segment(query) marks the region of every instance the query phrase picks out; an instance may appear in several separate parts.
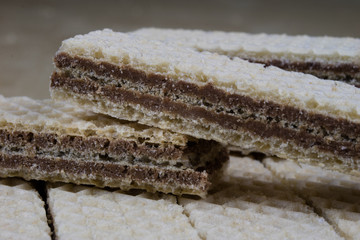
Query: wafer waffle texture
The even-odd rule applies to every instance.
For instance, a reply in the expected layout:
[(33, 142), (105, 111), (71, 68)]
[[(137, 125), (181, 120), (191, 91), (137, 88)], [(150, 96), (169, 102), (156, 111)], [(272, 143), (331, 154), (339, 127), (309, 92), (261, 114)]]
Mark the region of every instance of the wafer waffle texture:
[(223, 183), (218, 189), (214, 191), (205, 199), (199, 200), (195, 200), (183, 197), (179, 198), (179, 202), (184, 208), (185, 213), (189, 218), (191, 223), (197, 230), (202, 239), (342, 239), (325, 219), (315, 213), (312, 208), (307, 205), (306, 202), (290, 189), (285, 186), (273, 176), (271, 172), (263, 166), (261, 162), (248, 157), (231, 157), (227, 171), (227, 175), (224, 175)]
[(48, 198), (49, 206), (53, 219), (56, 239), (60, 240), (81, 239), (186, 239), (199, 239), (197, 232), (191, 225), (187, 217), (183, 213), (183, 208), (177, 204), (174, 196), (166, 195), (161, 197), (154, 194), (149, 194), (139, 193), (132, 195), (127, 194), (117, 191), (112, 192), (98, 189), (67, 184), (68, 185), (52, 186), (48, 186)]
[(278, 182), (269, 170), (263, 167), (262, 163), (249, 157), (231, 157), (227, 170), (227, 174), (222, 180), (222, 185), (212, 191), (207, 198), (202, 200), (185, 197), (175, 197), (171, 195), (145, 193), (137, 191), (124, 193), (120, 191), (107, 191), (94, 188), (64, 184), (48, 184), (48, 199), (49, 207), (53, 217), (55, 234), (57, 239), (102, 239), (127, 238), (168, 239), (171, 235), (171, 239), (316, 239), (342, 239), (326, 221), (313, 212), (312, 208), (306, 205), (305, 201)]
[(46, 240), (50, 240), (50, 229), (48, 225), (46, 214), (43, 201), (36, 190), (31, 184), (20, 179), (12, 178), (0, 179), (0, 239), (9, 240), (11, 239), (16, 240), (27, 239)]
[(322, 168), (307, 165), (299, 164), (294, 161), (274, 158), (268, 158), (263, 161), (267, 168), (271, 170), (282, 182), (296, 191), (301, 196), (321, 215), (330, 223), (331, 223), (338, 232), (347, 239), (360, 239), (360, 178), (343, 174), (338, 172), (329, 171)]
[(139, 188), (154, 191), (172, 192), (178, 194), (192, 194), (204, 196), (211, 185), (211, 179), (227, 159), (227, 152), (225, 148), (214, 142), (205, 142), (183, 135), (134, 123), (119, 120), (89, 112), (61, 102), (55, 103), (49, 100), (38, 101), (25, 97), (6, 98), (0, 95), (0, 139), (1, 146), (0, 175), (4, 177), (17, 176), (27, 179), (72, 182), (78, 184), (90, 184), (102, 187), (119, 187), (123, 189)]
[(236, 58), (232, 60), (225, 56), (197, 51), (166, 42), (154, 41), (108, 30), (103, 30), (76, 36), (63, 42), (55, 58), (56, 69), (52, 77), (51, 86), (51, 97), (56, 100), (64, 100), (92, 110), (113, 116), (191, 135), (198, 138), (211, 139), (249, 151), (253, 150), (323, 166), (359, 176), (358, 134), (360, 130), (360, 90), (350, 85), (333, 81), (323, 81), (313, 76), (300, 73), (289, 72), (273, 67), (266, 67)]
[(274, 65), (288, 70), (304, 72), (313, 74), (321, 78), (334, 79), (338, 79), (355, 85), (360, 86), (360, 39), (348, 37), (330, 37), (328, 36), (318, 37), (302, 35), (296, 36), (291, 36), (284, 34), (253, 34), (238, 32), (204, 31), (200, 30), (169, 29), (151, 28), (143, 28), (130, 33), (137, 36), (153, 40), (158, 40), (171, 42), (183, 47), (189, 47), (201, 52), (207, 51), (224, 55), (231, 57), (237, 57), (254, 62), (263, 63), (269, 65)]

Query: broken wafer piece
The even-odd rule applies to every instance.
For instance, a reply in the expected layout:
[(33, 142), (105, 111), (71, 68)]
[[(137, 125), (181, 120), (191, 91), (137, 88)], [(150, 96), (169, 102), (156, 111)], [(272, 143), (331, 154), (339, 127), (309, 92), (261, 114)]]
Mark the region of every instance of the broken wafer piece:
[(76, 186), (68, 184), (58, 186), (48, 185), (48, 204), (53, 220), (55, 238), (59, 240), (80, 239), (166, 239), (170, 237), (172, 239), (199, 239), (197, 232), (191, 225), (187, 217), (183, 212), (183, 208), (177, 204), (175, 196), (150, 196), (156, 194), (139, 194), (131, 195), (116, 191), (112, 192), (99, 189), (92, 187)]
[(184, 48), (174, 44), (150, 40), (108, 30), (102, 30), (68, 39), (63, 42), (55, 57), (56, 69), (51, 78), (51, 94), (53, 99), (67, 101), (93, 111), (166, 129), (234, 146), (240, 150), (257, 151), (281, 157), (288, 158), (358, 175), (360, 168), (360, 89), (345, 83), (332, 81), (324, 81), (308, 74), (285, 71), (275, 67), (266, 67), (237, 58), (233, 59), (223, 56), (206, 52), (201, 53), (189, 48)]
[(44, 203), (39, 194), (31, 184), (20, 179), (14, 178), (7, 178), (5, 179), (0, 179), (0, 239), (7, 239), (28, 240), (32, 239), (37, 240), (51, 240), (50, 229), (48, 225)]
[(329, 36), (318, 37), (302, 35), (296, 36), (291, 36), (283, 34), (253, 34), (238, 32), (204, 31), (198, 30), (170, 29), (148, 28), (144, 28), (131, 33), (137, 36), (155, 40), (167, 41), (172, 42), (184, 47), (190, 47), (199, 51), (206, 51), (226, 55), (230, 57), (238, 57), (253, 62), (276, 66), (286, 70), (308, 73), (312, 74), (320, 78), (340, 80), (354, 85), (360, 88), (360, 39), (345, 37), (327, 37)]
[(211, 185), (211, 180), (228, 158), (226, 149), (216, 142), (200, 140), (168, 131), (120, 120), (86, 111), (61, 102), (55, 103), (49, 100), (38, 101), (25, 97), (6, 98), (0, 95), (0, 177), (17, 176), (29, 179), (70, 182), (78, 184), (91, 184), (101, 187), (118, 187), (122, 189), (136, 188), (178, 194), (190, 194), (204, 196)]

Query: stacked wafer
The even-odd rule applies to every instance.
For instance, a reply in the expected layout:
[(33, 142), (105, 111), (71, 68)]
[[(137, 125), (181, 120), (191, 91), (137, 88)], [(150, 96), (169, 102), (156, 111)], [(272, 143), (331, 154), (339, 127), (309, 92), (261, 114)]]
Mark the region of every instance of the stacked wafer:
[[(358, 105), (360, 89), (342, 82), (328, 81), (306, 74), (285, 71), (269, 65), (310, 73), (322, 77), (339, 79), (355, 85), (358, 77), (357, 39), (346, 39), (346, 43), (336, 48), (332, 47), (339, 39), (216, 33), (146, 29), (132, 33), (116, 33), (110, 30), (97, 31), (65, 40), (55, 56), (56, 69), (51, 78), (51, 94), (55, 102), (49, 100), (37, 101), (25, 97), (9, 98), (0, 97), (0, 177), (12, 177), (119, 188), (123, 190), (138, 189), (183, 195), (188, 194), (201, 196), (202, 200), (145, 193), (140, 191), (128, 192), (92, 188), (67, 184), (46, 184), (47, 206), (55, 236), (59, 239), (148, 238), (161, 238), (169, 236), (181, 239), (241, 238), (262, 239), (305, 239), (358, 237), (358, 205), (358, 178), (347, 175), (335, 174), (342, 186), (350, 178), (356, 180), (353, 186), (335, 197), (328, 192), (308, 191), (306, 177), (300, 170), (287, 168), (287, 174), (296, 174), (294, 179), (282, 173), (276, 158), (266, 158), (262, 163), (247, 157), (233, 158), (223, 177), (217, 176), (229, 157), (225, 145), (245, 151), (256, 151), (313, 164), (323, 167), (358, 175), (360, 170), (359, 157), (360, 109)], [(21, 202), (12, 208), (32, 212), (30, 220), (40, 225), (37, 232), (29, 232), (36, 237), (49, 238), (43, 202), (30, 185), (15, 182), (5, 183), (25, 191), (33, 205)], [(0, 181), (0, 187), (11, 197), (13, 190)], [(15, 230), (1, 232), (0, 236), (18, 236)], [(205, 197), (214, 180), (221, 182)], [(259, 50), (258, 46), (268, 41), (273, 43)], [(322, 172), (317, 175), (326, 179), (329, 175)], [(229, 41), (221, 43), (221, 39), (229, 36)], [(192, 36), (205, 41), (193, 41)], [(244, 45), (234, 43), (240, 39)]]
[[(253, 63), (237, 58), (206, 52), (167, 41), (155, 41), (133, 34), (116, 33), (110, 30), (102, 30), (65, 40), (55, 56), (56, 70), (51, 77), (51, 95), (53, 99), (70, 102), (84, 108), (111, 116), (190, 135), (197, 138), (212, 140), (247, 151), (254, 150), (269, 154), (359, 175), (360, 139), (360, 89), (345, 83), (329, 80), (325, 81), (311, 75), (283, 70), (276, 67)], [(345, 59), (350, 50), (339, 50)], [(315, 43), (309, 45), (317, 48), (319, 40), (313, 39)], [(305, 41), (301, 49), (307, 46)]]
[(305, 201), (279, 181), (262, 163), (249, 157), (231, 157), (224, 177), (219, 185), (208, 194), (207, 199), (197, 200), (186, 197), (175, 197), (171, 195), (145, 193), (137, 191), (129, 192), (99, 190), (92, 187), (75, 186), (68, 184), (47, 184), (49, 211), (53, 219), (54, 231), (56, 239), (113, 239), (120, 238), (143, 239), (159, 239), (171, 237), (173, 239), (292, 239), (343, 239), (335, 229), (312, 209)]
[(216, 142), (197, 139), (168, 131), (120, 120), (86, 111), (62, 102), (53, 102), (49, 100), (38, 101), (25, 97), (7, 98), (0, 96), (0, 177), (8, 177), (12, 176), (40, 180), (70, 182), (78, 184), (90, 184), (102, 187), (114, 187), (124, 189), (136, 188), (178, 194), (192, 194), (204, 197), (211, 184), (211, 180), (219, 171), (224, 163), (228, 158), (226, 149)]

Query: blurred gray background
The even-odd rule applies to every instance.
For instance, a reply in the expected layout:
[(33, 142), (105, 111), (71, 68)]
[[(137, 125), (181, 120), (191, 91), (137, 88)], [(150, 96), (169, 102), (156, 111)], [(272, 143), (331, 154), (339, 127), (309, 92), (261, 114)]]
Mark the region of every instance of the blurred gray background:
[(311, 0), (283, 1), (249, 0), (243, 1), (222, 1), (218, 0), (204, 1), (189, 0), (173, 1), (168, 0), (158, 1), (91, 1), (80, 0), (76, 1), (64, 0), (60, 1), (50, 0), (44, 1), (0, 1), (0, 94), (7, 96), (25, 95), (39, 99), (48, 97), (49, 77), (53, 69), (52, 59), (62, 40), (78, 34), (86, 33), (92, 30), (108, 28), (118, 31), (129, 31), (144, 27), (162, 27), (233, 31), (276, 33), (340, 36), (360, 37), (360, 1), (346, 0), (310, 1)]

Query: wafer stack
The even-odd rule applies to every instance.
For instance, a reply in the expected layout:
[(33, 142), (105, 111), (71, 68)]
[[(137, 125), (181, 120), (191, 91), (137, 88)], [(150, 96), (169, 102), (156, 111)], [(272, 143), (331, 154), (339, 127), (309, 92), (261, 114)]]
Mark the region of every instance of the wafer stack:
[(60, 102), (55, 103), (49, 100), (39, 101), (24, 97), (7, 98), (0, 96), (0, 176), (5, 177), (13, 176), (40, 180), (70, 182), (78, 184), (90, 184), (102, 187), (115, 187), (123, 189), (139, 188), (154, 191), (170, 192), (176, 194), (192, 194), (204, 197), (211, 184), (211, 180), (221, 168), (223, 164), (228, 158), (226, 149), (219, 144), (212, 141), (201, 140), (168, 131), (116, 119), (106, 116), (100, 115)]
[(264, 165), (250, 157), (232, 157), (219, 186), (211, 191), (206, 198), (199, 200), (186, 197), (177, 197), (170, 195), (146, 193), (137, 191), (127, 192), (103, 190), (92, 187), (76, 186), (68, 184), (47, 184), (49, 210), (53, 218), (55, 235), (57, 239), (111, 239), (115, 238), (148, 239), (159, 239), (171, 237), (175, 239), (306, 239), (343, 239), (323, 217), (316, 214), (306, 202), (290, 189), (282, 184)]
[(275, 67), (252, 63), (238, 58), (230, 59), (229, 57), (179, 46), (168, 41), (162, 42), (107, 30), (101, 30), (65, 40), (55, 56), (56, 69), (51, 78), (51, 95), (53, 99), (69, 102), (96, 112), (190, 135), (197, 138), (212, 140), (243, 150), (250, 151), (254, 150), (284, 158), (295, 159), (302, 162), (358, 175), (360, 168), (359, 162), (360, 108), (360, 89), (348, 84), (329, 80), (324, 81), (311, 75), (283, 70)]
[[(46, 206), (30, 185), (10, 180), (7, 184), (0, 180), (0, 186), (10, 198), (21, 189), (21, 194), (34, 203), (21, 203), (9, 209), (23, 209), (30, 220), (24, 217), (28, 225), (35, 221), (39, 227), (28, 235), (45, 239), (49, 238), (49, 228), (43, 227), (46, 207), (55, 239), (159, 239), (163, 238), (186, 239), (327, 239), (358, 238), (360, 157), (360, 106), (358, 40), (350, 39), (299, 37), (194, 31), (147, 29), (125, 34), (106, 29), (64, 40), (54, 59), (56, 68), (51, 77), (50, 92), (53, 100), (35, 100), (25, 97), (7, 98), (0, 96), (0, 177), (21, 177), (27, 180), (45, 180), (44, 189)], [(294, 159), (298, 162), (281, 161), (274, 156), (255, 161), (251, 156), (231, 157), (225, 176), (220, 174), (229, 157), (226, 146), (246, 152), (257, 151), (287, 159)], [(0, 232), (0, 237), (8, 238), (20, 236), (14, 229)], [(93, 185), (108, 189), (103, 190), (87, 186), (77, 186), (65, 183)], [(337, 79), (342, 81), (324, 80), (317, 77)], [(312, 75), (287, 70), (301, 71)], [(5, 214), (11, 215), (6, 207)]]

